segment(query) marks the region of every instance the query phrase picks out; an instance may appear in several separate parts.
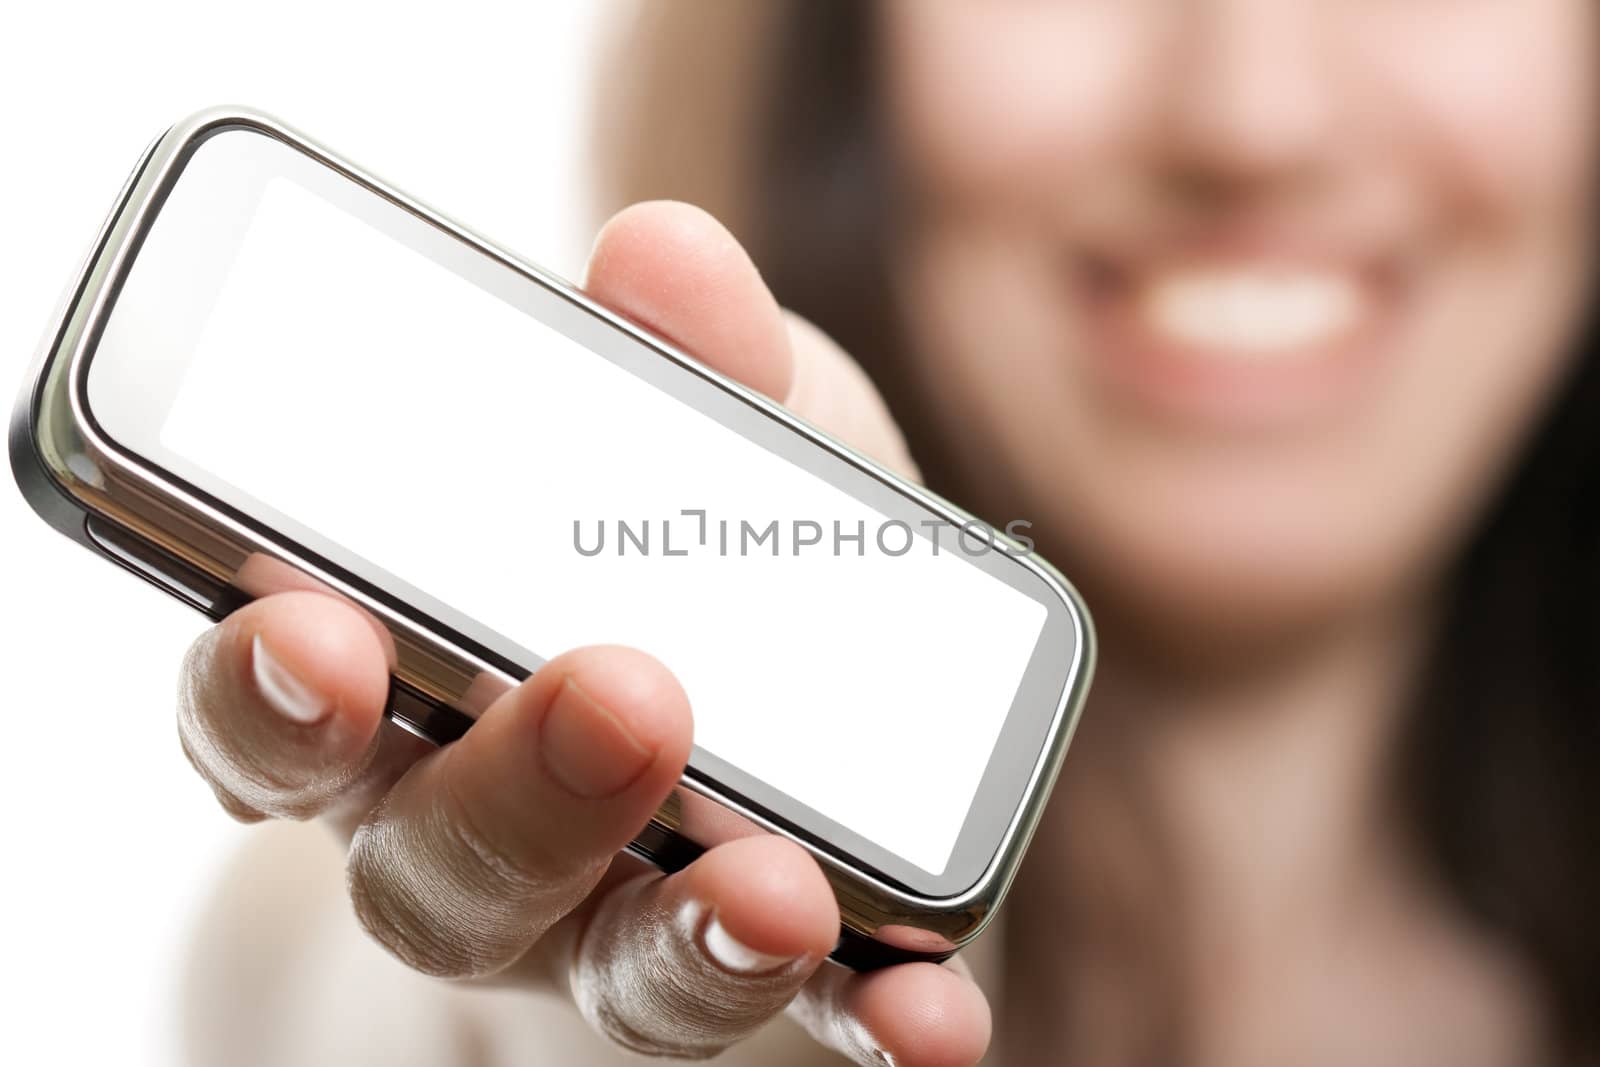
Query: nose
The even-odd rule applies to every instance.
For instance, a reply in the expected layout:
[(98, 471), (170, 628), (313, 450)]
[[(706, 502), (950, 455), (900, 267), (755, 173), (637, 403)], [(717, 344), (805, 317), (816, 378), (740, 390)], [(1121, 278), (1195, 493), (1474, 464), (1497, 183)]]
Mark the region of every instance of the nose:
[(1319, 0), (1187, 0), (1171, 39), (1163, 92), (1164, 144), (1186, 176), (1220, 187), (1268, 183), (1311, 170), (1333, 150), (1337, 98), (1326, 14), (1331, 5)]

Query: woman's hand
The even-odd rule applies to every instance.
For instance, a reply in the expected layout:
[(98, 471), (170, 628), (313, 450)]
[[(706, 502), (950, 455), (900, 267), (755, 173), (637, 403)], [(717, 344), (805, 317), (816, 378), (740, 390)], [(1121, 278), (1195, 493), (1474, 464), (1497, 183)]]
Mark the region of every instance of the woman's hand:
[[(184, 663), (178, 723), (185, 750), (229, 812), (242, 819), (321, 817), (348, 841), (348, 888), (362, 925), (401, 961), (432, 976), (559, 989), (600, 1032), (633, 1050), (678, 1057), (710, 1056), (748, 1035), (793, 1001), (792, 1013), (821, 1042), (865, 1064), (974, 1064), (988, 1044), (988, 1006), (962, 967), (918, 963), (859, 976), (823, 962), (838, 935), (838, 913), (829, 885), (808, 853), (776, 835), (745, 838), (715, 847), (681, 872), (667, 876), (619, 854), (676, 784), (691, 749), (691, 713), (685, 694), (665, 667), (642, 653), (618, 647), (583, 648), (557, 657), (490, 706), (464, 738), (438, 751), (379, 724), (389, 682), (384, 635), (355, 607), (323, 592), (295, 591), (268, 595), (239, 610), (198, 640)], [(735, 239), (705, 214), (681, 204), (651, 203), (625, 210), (603, 229), (592, 255), (586, 285), (590, 294), (901, 472), (914, 475), (903, 441), (869, 381), (848, 357), (810, 325), (782, 313)]]

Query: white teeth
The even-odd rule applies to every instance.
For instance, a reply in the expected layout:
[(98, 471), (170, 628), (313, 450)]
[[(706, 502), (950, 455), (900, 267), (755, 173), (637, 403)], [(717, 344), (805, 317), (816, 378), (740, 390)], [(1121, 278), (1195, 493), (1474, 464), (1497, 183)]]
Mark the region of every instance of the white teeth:
[(1305, 349), (1349, 330), (1362, 310), (1363, 293), (1351, 279), (1336, 275), (1228, 271), (1200, 272), (1171, 273), (1147, 282), (1139, 302), (1142, 314), (1150, 328), (1185, 346), (1255, 358)]

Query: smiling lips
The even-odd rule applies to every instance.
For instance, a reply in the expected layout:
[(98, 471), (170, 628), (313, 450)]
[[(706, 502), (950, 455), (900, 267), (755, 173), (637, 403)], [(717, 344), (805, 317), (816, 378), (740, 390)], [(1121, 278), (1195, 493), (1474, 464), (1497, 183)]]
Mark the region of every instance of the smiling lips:
[(1234, 254), (1146, 258), (1133, 264), (1092, 263), (1077, 291), (1089, 330), (1091, 362), (1125, 399), (1168, 421), (1203, 423), (1215, 429), (1256, 428), (1294, 423), (1335, 408), (1370, 373), (1384, 330), (1397, 306), (1398, 286), (1384, 284), (1385, 273), (1334, 261), (1287, 257), (1256, 249)]
[(1145, 329), (1179, 347), (1210, 358), (1268, 360), (1313, 350), (1349, 333), (1365, 312), (1366, 294), (1348, 275), (1288, 270), (1202, 268), (1164, 272), (1143, 281), (1135, 295), (1136, 315)]

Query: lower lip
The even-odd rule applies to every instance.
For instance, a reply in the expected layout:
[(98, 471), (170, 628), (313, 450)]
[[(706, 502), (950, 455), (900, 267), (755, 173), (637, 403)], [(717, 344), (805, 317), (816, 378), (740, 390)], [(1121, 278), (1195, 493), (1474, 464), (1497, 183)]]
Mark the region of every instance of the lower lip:
[(1300, 425), (1329, 416), (1348, 405), (1375, 375), (1394, 329), (1404, 297), (1395, 279), (1371, 279), (1366, 288), (1366, 309), (1350, 327), (1305, 347), (1258, 354), (1220, 354), (1179, 341), (1150, 326), (1137, 306), (1137, 294), (1126, 280), (1096, 269), (1078, 269), (1072, 286), (1085, 328), (1089, 362), (1114, 398), (1164, 420), (1223, 430), (1270, 430)]

